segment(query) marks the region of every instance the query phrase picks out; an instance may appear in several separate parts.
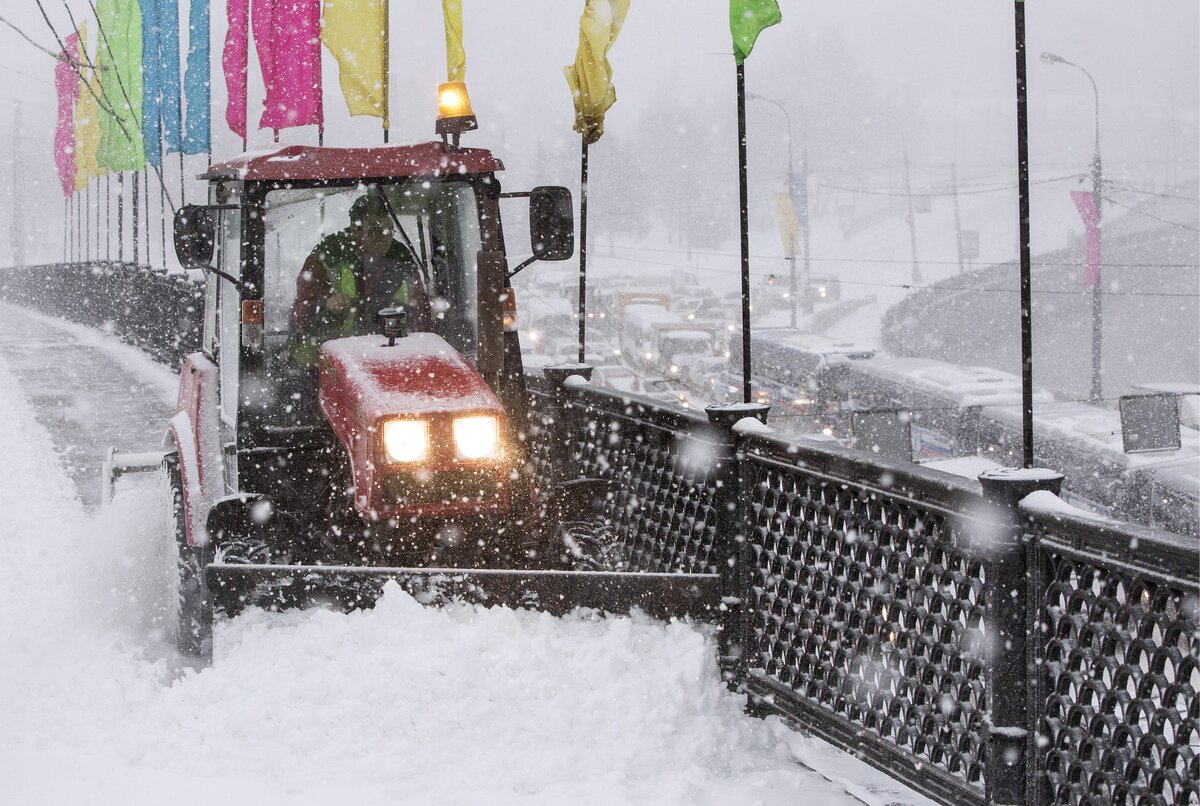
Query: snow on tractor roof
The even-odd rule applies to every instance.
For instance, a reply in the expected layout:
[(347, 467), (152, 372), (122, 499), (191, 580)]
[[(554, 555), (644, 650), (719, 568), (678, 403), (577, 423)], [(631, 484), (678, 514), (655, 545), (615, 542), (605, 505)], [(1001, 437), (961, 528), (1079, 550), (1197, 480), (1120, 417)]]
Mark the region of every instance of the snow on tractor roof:
[(452, 149), (438, 142), (425, 142), (415, 144), (358, 148), (339, 148), (293, 145), (266, 152), (249, 152), (212, 166), (200, 179), (234, 178), (249, 181), (303, 181), (394, 178), (398, 177), (488, 173), (504, 170), (503, 164), (489, 150), (472, 148)]

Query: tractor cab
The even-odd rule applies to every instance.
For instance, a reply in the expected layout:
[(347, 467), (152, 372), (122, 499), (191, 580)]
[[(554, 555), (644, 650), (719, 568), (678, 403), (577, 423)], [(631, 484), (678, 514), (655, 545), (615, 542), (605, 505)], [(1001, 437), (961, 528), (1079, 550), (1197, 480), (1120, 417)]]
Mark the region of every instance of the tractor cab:
[[(189, 357), (180, 405), (189, 408), (207, 499), (269, 490), (270, 509), (323, 540), (333, 530), (403, 531), (404, 539), (386, 538), (387, 546), (437, 545), (430, 534), (470, 534), (467, 524), (502, 513), (524, 521), (533, 496), (525, 468), (526, 395), (500, 211), (501, 198), (529, 198), (532, 255), (518, 270), (536, 259), (562, 260), (574, 253), (570, 193), (551, 186), (515, 194), (503, 194), (495, 174), (504, 166), (486, 150), (426, 143), (380, 148), (319, 148), (293, 145), (267, 154), (247, 154), (211, 167), (209, 205), (187, 205), (176, 217), (176, 249), (184, 265), (206, 271), (202, 355)], [(458, 441), (473, 428), (482, 430), (491, 450)], [(351, 549), (342, 561), (369, 561), (363, 550)], [(379, 312), (389, 313), (390, 340)], [(218, 505), (208, 520), (223, 518)]]

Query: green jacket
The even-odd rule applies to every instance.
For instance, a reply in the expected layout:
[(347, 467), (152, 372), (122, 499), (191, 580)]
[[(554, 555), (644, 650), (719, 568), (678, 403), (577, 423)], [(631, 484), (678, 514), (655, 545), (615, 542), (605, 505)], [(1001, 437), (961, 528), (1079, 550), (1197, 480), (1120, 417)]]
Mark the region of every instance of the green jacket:
[(398, 282), (386, 282), (370, 292), (360, 288), (358, 279), (363, 273), (361, 251), (351, 234), (343, 231), (326, 236), (312, 252), (321, 265), (331, 294), (340, 293), (351, 300), (350, 309), (340, 313), (327, 310), (319, 303), (309, 311), (304, 326), (294, 326), (290, 346), (290, 353), (295, 364), (307, 367), (316, 365), (318, 345), (330, 339), (370, 333), (374, 328), (374, 316), (380, 308), (396, 305), (408, 306), (413, 300), (416, 265), (410, 250), (395, 240), (383, 258), (389, 278), (396, 277)]

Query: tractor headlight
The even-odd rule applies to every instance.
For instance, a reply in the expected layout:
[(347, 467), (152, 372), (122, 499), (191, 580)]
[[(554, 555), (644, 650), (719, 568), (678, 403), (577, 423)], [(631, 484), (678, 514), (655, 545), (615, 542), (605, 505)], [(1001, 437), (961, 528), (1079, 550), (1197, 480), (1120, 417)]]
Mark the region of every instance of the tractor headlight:
[(497, 456), (499, 449), (499, 425), (497, 417), (490, 415), (481, 415), (456, 418), (453, 422), (453, 434), (458, 458), (472, 460), (490, 459)]
[(422, 420), (388, 420), (383, 423), (383, 442), (387, 460), (396, 463), (418, 462), (426, 459), (429, 451), (429, 424)]

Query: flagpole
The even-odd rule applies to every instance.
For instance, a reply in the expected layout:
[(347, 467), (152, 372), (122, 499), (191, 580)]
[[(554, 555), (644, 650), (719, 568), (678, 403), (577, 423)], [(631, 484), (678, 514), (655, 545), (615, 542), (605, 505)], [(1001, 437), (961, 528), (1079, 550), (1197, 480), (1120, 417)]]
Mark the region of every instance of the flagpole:
[(750, 302), (750, 273), (748, 221), (747, 142), (745, 112), (745, 95), (744, 64), (739, 63), (736, 67), (739, 173), (740, 237), (742, 315), (742, 346), (743, 402), (748, 403), (752, 401), (751, 376)]
[(140, 215), (139, 186), (138, 175), (136, 171), (130, 171), (131, 177), (131, 202), (132, 264), (137, 265), (139, 258), (139, 229)]
[(589, 150), (586, 135), (581, 135), (581, 167), (580, 234), (579, 291), (578, 310), (579, 314), (578, 335), (578, 360), (582, 365), (585, 361), (586, 303), (586, 278), (588, 167)]
[(105, 233), (105, 260), (111, 262), (111, 224), (112, 216), (111, 193), (111, 173), (105, 174), (105, 222), (108, 226)]
[(382, 82), (383, 86), (382, 105), (382, 116), (383, 142), (386, 146), (389, 142), (390, 116), (390, 22), (390, 0), (383, 0), (384, 7), (383, 30), (383, 71)]
[(1020, 285), (1020, 317), (1021, 335), (1023, 466), (1030, 469), (1034, 463), (1033, 438), (1032, 314), (1028, 131), (1027, 98), (1027, 78), (1024, 0), (1014, 2), (1015, 32), (1018, 168)]
[(118, 247), (118, 262), (123, 264), (124, 260), (124, 171), (117, 173), (118, 180), (117, 203), (117, 225)]

